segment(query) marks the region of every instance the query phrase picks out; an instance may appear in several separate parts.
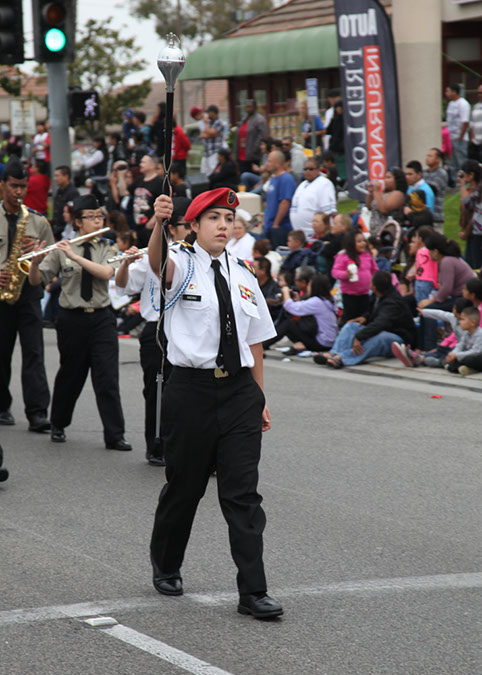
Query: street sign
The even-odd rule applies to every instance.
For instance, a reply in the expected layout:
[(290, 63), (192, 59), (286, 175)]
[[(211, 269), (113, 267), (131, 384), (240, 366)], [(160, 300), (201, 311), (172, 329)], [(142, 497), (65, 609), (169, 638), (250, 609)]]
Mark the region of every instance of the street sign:
[(306, 81), (307, 101), (308, 113), (311, 116), (319, 114), (318, 93), (318, 83), (316, 78), (307, 78)]
[(36, 122), (35, 117), (34, 102), (30, 100), (17, 100), (19, 99), (10, 101), (10, 126), (12, 135), (20, 136), (25, 134), (34, 135), (36, 132)]

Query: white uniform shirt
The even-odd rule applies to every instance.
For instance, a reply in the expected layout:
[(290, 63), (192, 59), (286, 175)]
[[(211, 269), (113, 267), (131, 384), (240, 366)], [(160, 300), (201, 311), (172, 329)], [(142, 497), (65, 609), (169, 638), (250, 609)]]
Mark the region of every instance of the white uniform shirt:
[(148, 262), (148, 255), (146, 254), (139, 259), (129, 265), (129, 276), (127, 284), (124, 289), (116, 284), (116, 292), (120, 295), (135, 295), (140, 293), (140, 313), (143, 319), (147, 321), (157, 321), (159, 317), (160, 287), (160, 283), (159, 279), (154, 273)]
[(237, 240), (233, 237), (227, 242), (226, 249), (230, 255), (237, 258), (238, 257), (244, 260), (253, 260), (253, 246), (255, 242), (255, 238), (247, 231), (241, 238)]
[(299, 229), (303, 230), (306, 236), (310, 237), (313, 233), (312, 223), (313, 215), (318, 212), (333, 214), (337, 212), (336, 201), (336, 195), (333, 183), (326, 177), (320, 175), (313, 182), (304, 181), (298, 186), (293, 196), (290, 209), (290, 221), (293, 229)]
[[(214, 281), (214, 271), (211, 266), (212, 256), (196, 242), (191, 253), (194, 263), (194, 273), (189, 285), (174, 306), (166, 311), (165, 322), (165, 331), (168, 341), (168, 360), (176, 366), (204, 369), (213, 369), (217, 367), (216, 360), (219, 348), (220, 336), (220, 326), (219, 307)], [(228, 282), (235, 317), (242, 367), (253, 367), (254, 359), (249, 346), (268, 340), (277, 334), (256, 278), (246, 267), (239, 264), (237, 259), (223, 253), (218, 259), (221, 264), (221, 271)], [(166, 299), (167, 303), (176, 295), (187, 275), (189, 259), (189, 254), (181, 249), (179, 245), (174, 245), (169, 252), (175, 267), (171, 289), (167, 293)]]

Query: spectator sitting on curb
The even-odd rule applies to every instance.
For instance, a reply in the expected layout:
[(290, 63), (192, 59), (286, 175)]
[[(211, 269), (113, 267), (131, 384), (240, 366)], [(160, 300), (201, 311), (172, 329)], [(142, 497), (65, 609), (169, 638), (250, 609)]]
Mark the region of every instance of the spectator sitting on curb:
[(314, 356), (314, 361), (320, 365), (327, 364), (334, 368), (338, 369), (344, 366), (356, 365), (374, 356), (391, 356), (391, 346), (393, 342), (415, 344), (416, 332), (412, 316), (405, 302), (398, 291), (393, 287), (390, 274), (380, 271), (376, 271), (372, 278), (371, 287), (373, 294), (370, 299), (370, 305), (367, 313), (346, 323), (341, 330), (331, 350)]
[(308, 284), (307, 299), (299, 300), (299, 293), (293, 293), (287, 285), (281, 285), (283, 306), (286, 316), (277, 326), (277, 335), (262, 346), (267, 349), (286, 335), (294, 344), (287, 354), (296, 354), (307, 349), (316, 351), (330, 349), (334, 342), (337, 334), (336, 306), (330, 291), (329, 277), (318, 273), (313, 275)]
[[(479, 310), (474, 307), (468, 307), (462, 311), (459, 324), (463, 331), (461, 339), (457, 344), (452, 352), (447, 355), (445, 359), (446, 363), (445, 367), (449, 372), (458, 373), (464, 376), (469, 375), (482, 369), (476, 367), (472, 357), (482, 360), (482, 329), (479, 325), (481, 320), (481, 316)], [(466, 364), (466, 358), (470, 360)]]
[(461, 316), (461, 312), (468, 307), (474, 306), (471, 301), (464, 298), (458, 298), (455, 302), (452, 312), (434, 309), (424, 309), (420, 310), (421, 315), (425, 318), (443, 321), (452, 327), (452, 332), (438, 345), (436, 349), (429, 352), (422, 353), (418, 353), (412, 350), (409, 345), (394, 342), (392, 345), (392, 353), (397, 358), (407, 367), (416, 367), (422, 365), (429, 367), (443, 367), (447, 355), (456, 345), (462, 336), (462, 330), (459, 325), (459, 320)]

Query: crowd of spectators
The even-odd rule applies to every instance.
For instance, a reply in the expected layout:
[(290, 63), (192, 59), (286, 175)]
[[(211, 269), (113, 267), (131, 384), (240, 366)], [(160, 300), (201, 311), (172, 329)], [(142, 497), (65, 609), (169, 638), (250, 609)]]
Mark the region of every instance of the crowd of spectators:
[[(479, 285), (468, 295), (482, 264), (482, 85), (478, 91), (480, 102), (471, 109), (455, 84), (445, 90), (449, 100), (441, 147), (427, 148), (424, 165), (419, 158), (408, 161), (404, 167), (389, 167), (383, 181), (366, 182), (366, 200), (351, 214), (340, 212), (340, 193), (345, 175), (342, 104), (338, 90), (330, 90), (324, 118), (309, 115), (305, 104), (299, 105), (299, 136), (270, 137), (267, 120), (258, 110), (255, 100), (247, 100), (243, 117), (232, 136), (216, 105), (191, 108), (190, 115), (197, 125), (202, 148), (201, 173), (210, 189), (225, 187), (261, 195), (261, 213), (253, 217), (250, 212), (238, 208), (232, 239), (227, 247), (232, 255), (253, 262), (278, 332), (265, 349), (278, 348), (300, 356), (313, 356), (316, 363), (337, 367), (365, 361), (368, 357), (395, 355), (408, 366), (443, 364), (453, 370), (463, 357), (451, 358), (445, 340), (454, 348), (460, 343), (472, 353), (478, 346), (478, 333), (467, 329), (482, 296)], [(84, 185), (79, 189), (93, 192), (105, 209), (111, 238), (119, 251), (147, 246), (154, 223), (154, 201), (163, 192), (166, 106), (162, 102), (150, 124), (142, 111), (126, 110), (121, 131), (93, 138), (91, 151), (83, 157)], [(29, 156), (22, 159), (31, 169), (26, 205), (48, 215), (50, 145), (48, 124), (39, 123)], [(192, 183), (187, 171), (191, 142), (174, 117), (170, 179), (179, 224), (190, 202)], [(57, 166), (52, 174), (56, 190), (50, 219), (56, 239), (74, 237), (71, 205), (78, 192), (68, 166)], [(463, 257), (459, 245), (444, 236), (444, 197), (449, 189), (461, 192), (460, 240), (466, 243)], [(111, 296), (119, 318), (119, 332), (135, 332), (140, 319), (136, 300)], [(55, 280), (45, 312), (49, 323), (55, 320)], [(292, 345), (279, 347), (278, 343), (287, 337)], [(482, 360), (469, 360), (474, 369)]]

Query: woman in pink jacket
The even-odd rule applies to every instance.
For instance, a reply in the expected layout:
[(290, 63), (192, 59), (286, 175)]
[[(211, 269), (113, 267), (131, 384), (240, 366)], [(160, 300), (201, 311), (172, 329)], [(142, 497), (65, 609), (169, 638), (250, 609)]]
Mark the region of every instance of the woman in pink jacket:
[(364, 315), (368, 308), (369, 294), (371, 279), (373, 275), (378, 268), (372, 256), (367, 249), (367, 244), (364, 235), (354, 228), (346, 234), (344, 240), (344, 250), (337, 254), (331, 274), (333, 278), (340, 280), (340, 286), (342, 294), (344, 310), (343, 315), (343, 323)]

